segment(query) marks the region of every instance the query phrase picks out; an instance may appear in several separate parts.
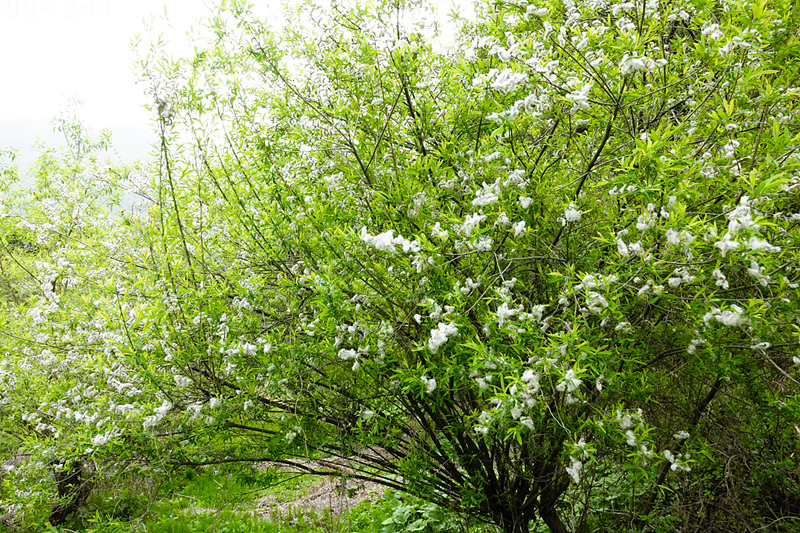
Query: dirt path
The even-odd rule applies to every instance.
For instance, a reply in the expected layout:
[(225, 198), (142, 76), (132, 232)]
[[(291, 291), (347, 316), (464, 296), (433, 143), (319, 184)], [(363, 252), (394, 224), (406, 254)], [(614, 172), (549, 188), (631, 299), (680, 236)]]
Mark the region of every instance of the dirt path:
[[(300, 497), (270, 494), (260, 499), (256, 506), (256, 513), (266, 519), (277, 519), (298, 514), (313, 515), (321, 515), (325, 510), (329, 510), (334, 515), (353, 508), (363, 501), (375, 501), (383, 496), (386, 488), (378, 483), (368, 481), (352, 479), (347, 476), (349, 470), (340, 462), (297, 461), (297, 463), (316, 470), (329, 470), (342, 472), (340, 476), (332, 476), (320, 477), (316, 483), (307, 487), (306, 492)], [(296, 472), (301, 473), (302, 469), (287, 467), (281, 467), (288, 472)]]

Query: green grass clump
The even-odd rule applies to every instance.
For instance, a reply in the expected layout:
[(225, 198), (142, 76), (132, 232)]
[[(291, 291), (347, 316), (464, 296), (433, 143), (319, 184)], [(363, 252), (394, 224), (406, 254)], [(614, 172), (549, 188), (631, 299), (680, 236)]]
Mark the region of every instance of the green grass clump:
[(337, 513), (328, 511), (291, 509), (283, 514), (277, 514), (266, 519), (254, 512), (259, 497), (270, 495), (275, 502), (293, 502), (307, 494), (318, 482), (318, 478), (258, 469), (247, 470), (218, 468), (175, 470), (156, 487), (144, 472), (125, 483), (97, 487), (86, 508), (72, 516), (63, 528), (49, 527), (49, 531), (61, 533), (334, 533), (342, 532), (355, 533), (454, 533), (468, 530), (473, 533), (488, 533), (494, 530), (475, 524), (468, 525), (457, 517), (439, 507), (407, 495), (389, 490), (379, 500), (362, 502), (352, 509)]

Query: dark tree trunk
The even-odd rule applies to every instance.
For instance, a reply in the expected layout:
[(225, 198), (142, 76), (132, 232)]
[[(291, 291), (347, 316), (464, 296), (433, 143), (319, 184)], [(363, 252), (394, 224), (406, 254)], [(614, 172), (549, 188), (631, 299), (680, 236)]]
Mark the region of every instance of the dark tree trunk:
[(64, 525), (68, 516), (84, 506), (92, 489), (91, 476), (86, 475), (86, 468), (83, 461), (77, 460), (70, 466), (54, 470), (57, 490), (60, 501), (54, 508), (49, 517), (49, 522), (54, 526)]
[(506, 516), (501, 518), (498, 524), (505, 533), (529, 533), (529, 520), (516, 516), (510, 517)]
[(540, 508), (540, 515), (552, 533), (569, 533), (565, 525), (559, 516), (554, 506), (549, 506), (546, 508)]
[(552, 533), (568, 533), (568, 530), (558, 514), (556, 508), (556, 504), (561, 496), (569, 486), (569, 480), (564, 477), (563, 470), (557, 467), (554, 472), (552, 480), (541, 493), (539, 503), (539, 514)]

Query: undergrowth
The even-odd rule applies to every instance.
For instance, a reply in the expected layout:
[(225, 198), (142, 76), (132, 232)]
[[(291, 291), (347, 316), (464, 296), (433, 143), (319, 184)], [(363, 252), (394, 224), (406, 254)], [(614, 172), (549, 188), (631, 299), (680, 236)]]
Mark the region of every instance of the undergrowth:
[(53, 533), (193, 533), (197, 532), (232, 533), (386, 533), (417, 532), (426, 533), (453, 532), (488, 533), (493, 530), (471, 524), (432, 504), (389, 490), (376, 501), (363, 501), (353, 508), (336, 513), (325, 510), (290, 508), (283, 512), (273, 512), (266, 518), (255, 511), (259, 499), (268, 495), (278, 502), (293, 502), (305, 495), (320, 480), (309, 476), (300, 476), (255, 468), (245, 471), (221, 468), (196, 469), (186, 468), (172, 473), (157, 487), (145, 476), (132, 476), (122, 484), (108, 485), (98, 484), (85, 507), (71, 516), (64, 526), (55, 528), (47, 524), (11, 529), (0, 527), (0, 532), (30, 533), (44, 529)]

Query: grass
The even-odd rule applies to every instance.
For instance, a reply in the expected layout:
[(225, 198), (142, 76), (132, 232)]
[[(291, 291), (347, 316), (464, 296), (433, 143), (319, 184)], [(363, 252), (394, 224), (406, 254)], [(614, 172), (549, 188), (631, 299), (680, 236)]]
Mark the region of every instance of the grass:
[[(310, 493), (317, 485), (319, 478), (259, 469), (243, 470), (236, 467), (176, 470), (159, 485), (155, 485), (142, 471), (112, 485), (98, 484), (86, 507), (71, 517), (65, 526), (56, 529), (44, 523), (20, 529), (19, 533), (38, 532), (46, 529), (54, 533), (302, 533), (396, 533), (408, 531), (434, 533), (464, 530), (463, 524), (453, 516), (430, 504), (390, 491), (376, 501), (363, 501), (354, 508), (336, 514), (326, 510), (292, 509), (265, 519), (254, 512), (258, 500), (268, 494), (274, 502), (293, 502)], [(471, 533), (489, 533), (480, 527), (469, 527)]]
[(253, 469), (249, 471), (217, 469), (194, 470), (187, 469), (171, 474), (161, 486), (155, 488), (144, 478), (133, 478), (115, 486), (97, 486), (86, 508), (72, 516), (64, 527), (49, 529), (61, 533), (188, 533), (192, 532), (247, 533), (329, 533), (335, 531), (351, 531), (359, 533), (379, 533), (380, 527), (372, 527), (383, 519), (383, 515), (371, 517), (372, 512), (381, 510), (368, 502), (348, 512), (336, 515), (326, 512), (305, 512), (293, 511), (266, 521), (255, 513), (255, 504), (260, 497), (269, 494), (277, 501), (293, 501), (304, 495), (317, 481), (313, 478)]

